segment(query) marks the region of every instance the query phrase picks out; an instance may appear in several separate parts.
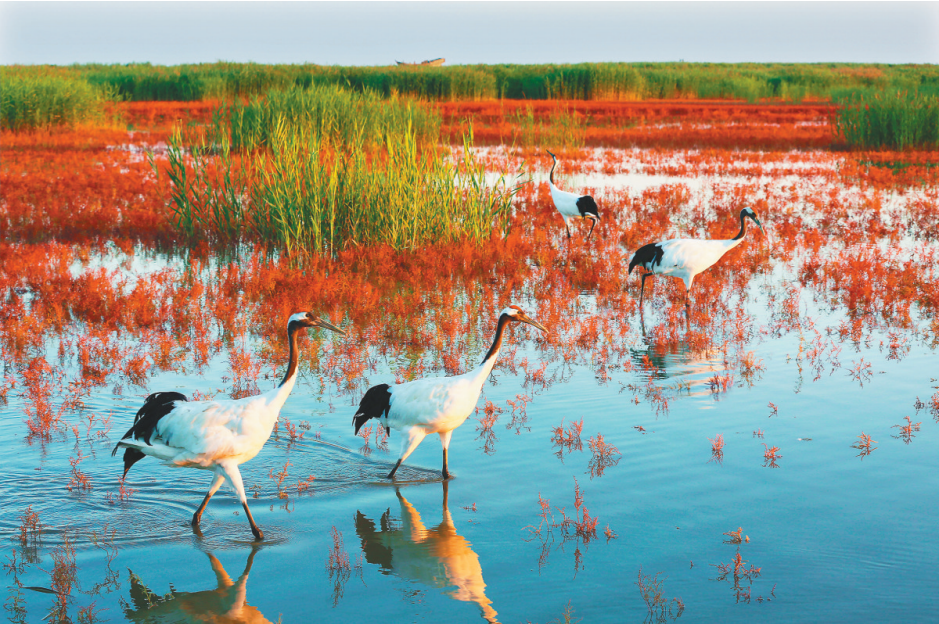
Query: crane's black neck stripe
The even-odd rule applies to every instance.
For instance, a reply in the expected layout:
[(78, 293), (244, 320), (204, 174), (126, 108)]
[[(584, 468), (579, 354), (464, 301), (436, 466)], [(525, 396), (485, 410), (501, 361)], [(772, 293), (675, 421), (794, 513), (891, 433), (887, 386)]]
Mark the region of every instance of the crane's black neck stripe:
[(556, 158), (552, 155), (553, 162), (552, 166), (550, 170), (549, 177), (551, 184), (555, 184), (554, 180), (553, 179), (553, 175), (557, 162)]
[(296, 373), (298, 365), (298, 351), (297, 340), (298, 332), (302, 327), (300, 323), (293, 321), (288, 324), (289, 360), (287, 372), (279, 386), (284, 386)]
[(491, 347), (482, 361), (483, 364), (493, 357), (494, 357), (501, 347), (504, 329), (505, 327), (512, 318), (507, 314), (502, 314), (499, 319), (497, 329), (494, 340)]
[(740, 214), (740, 220), (741, 228), (739, 232), (732, 240), (739, 240), (744, 238), (746, 233), (746, 221), (745, 219), (747, 215), (743, 210)]

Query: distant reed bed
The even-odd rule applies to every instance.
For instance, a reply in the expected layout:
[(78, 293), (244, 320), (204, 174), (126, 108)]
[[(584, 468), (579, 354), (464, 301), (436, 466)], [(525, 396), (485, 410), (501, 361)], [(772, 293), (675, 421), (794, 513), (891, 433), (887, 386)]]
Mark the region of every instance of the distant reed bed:
[(0, 125), (3, 129), (14, 130), (32, 129), (60, 125), (70, 125), (102, 117), (101, 104), (108, 95), (80, 78), (71, 76), (34, 74), (23, 75), (3, 70), (0, 74)]
[[(514, 190), (503, 176), (493, 184), (486, 183), (484, 164), (476, 160), (467, 140), (459, 153), (439, 148), (436, 143), (439, 120), (410, 101), (398, 100), (382, 102), (376, 95), (358, 94), (330, 88), (291, 91), (229, 109), (199, 138), (180, 131), (170, 140), (168, 173), (172, 184), (172, 208), (177, 229), (188, 237), (233, 242), (244, 239), (263, 241), (286, 251), (287, 255), (334, 254), (351, 246), (385, 244), (397, 249), (413, 249), (424, 243), (468, 240), (477, 243), (488, 239), (495, 230), (507, 232)], [(370, 127), (360, 118), (361, 111), (380, 103), (384, 111)]]
[(833, 120), (838, 134), (849, 147), (863, 149), (888, 149), (903, 150), (913, 148), (939, 148), (939, 97), (934, 93), (907, 91), (879, 92), (862, 91), (846, 94), (840, 98), (842, 105), (838, 108)]
[(420, 99), (450, 101), (502, 98), (519, 99), (633, 100), (685, 98), (800, 101), (804, 99), (830, 99), (835, 91), (847, 89), (917, 89), (927, 85), (939, 86), (939, 67), (931, 65), (735, 63), (600, 63), (517, 65), (462, 65), (437, 67), (403, 66), (346, 67), (313, 65), (263, 65), (248, 63), (210, 63), (167, 67), (144, 64), (17, 67), (18, 71), (36, 74), (56, 74), (82, 78), (95, 86), (108, 86), (120, 99), (137, 101), (223, 99), (254, 96), (294, 86), (337, 85), (357, 91), (367, 90), (384, 97), (403, 96)]
[(548, 110), (538, 110), (526, 101), (516, 102), (516, 106), (503, 106), (503, 102), (493, 101), (497, 113), (474, 105), (474, 111), (455, 112), (454, 107), (439, 107), (446, 109), (445, 136), (458, 137), (472, 127), (476, 138), (476, 128), (482, 128), (483, 135), (487, 135), (480, 144), (489, 144), (494, 133), (491, 124), (495, 121), (496, 144), (530, 148), (550, 145), (555, 148), (580, 148), (585, 146), (589, 116), (571, 106), (569, 102), (557, 102)]

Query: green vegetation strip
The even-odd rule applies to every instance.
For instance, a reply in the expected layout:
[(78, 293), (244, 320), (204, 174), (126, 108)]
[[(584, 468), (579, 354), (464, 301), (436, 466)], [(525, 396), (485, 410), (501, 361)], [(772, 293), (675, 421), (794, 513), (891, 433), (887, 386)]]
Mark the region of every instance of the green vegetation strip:
[(3, 69), (6, 74), (34, 76), (52, 75), (80, 78), (95, 86), (111, 88), (122, 99), (141, 101), (168, 100), (180, 101), (248, 97), (294, 86), (337, 85), (357, 91), (369, 90), (384, 97), (398, 95), (430, 100), (523, 99), (619, 99), (728, 98), (755, 101), (766, 98), (797, 102), (805, 98), (830, 99), (837, 91), (846, 89), (907, 90), (939, 89), (939, 67), (932, 65), (843, 64), (600, 63), (524, 65), (463, 65), (436, 67), (404, 66), (351, 67), (311, 65), (270, 65), (226, 63), (156, 66), (150, 64), (49, 66), (11, 66)]

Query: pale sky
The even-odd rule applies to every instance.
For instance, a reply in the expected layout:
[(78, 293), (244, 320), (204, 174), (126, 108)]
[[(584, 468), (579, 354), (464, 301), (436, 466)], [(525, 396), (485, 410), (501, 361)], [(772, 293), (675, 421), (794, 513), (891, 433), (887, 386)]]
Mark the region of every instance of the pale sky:
[(403, 2), (0, 2), (0, 64), (47, 64), (148, 62), (165, 65), (219, 61), (345, 65), (380, 65), (445, 57), (448, 64), (497, 63), (563, 63), (615, 61), (939, 63), (939, 2)]

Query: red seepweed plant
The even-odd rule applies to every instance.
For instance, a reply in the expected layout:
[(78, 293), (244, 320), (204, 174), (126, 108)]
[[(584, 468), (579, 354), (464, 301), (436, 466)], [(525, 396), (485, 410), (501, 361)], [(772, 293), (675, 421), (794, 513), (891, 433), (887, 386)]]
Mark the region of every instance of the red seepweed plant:
[(552, 443), (557, 449), (556, 454), (558, 458), (563, 460), (564, 450), (570, 453), (575, 450), (579, 451), (582, 450), (581, 434), (583, 427), (583, 418), (579, 421), (572, 421), (565, 431), (563, 419), (561, 425), (552, 428), (553, 434)]
[(723, 456), (724, 440), (722, 434), (717, 434), (715, 438), (713, 439), (708, 438), (712, 446), (712, 455), (709, 461), (715, 461), (719, 464), (722, 464)]
[(293, 464), (289, 461), (287, 461), (279, 472), (274, 472), (273, 468), (269, 469), (269, 478), (275, 482), (278, 498), (283, 499), (288, 498), (287, 491), (283, 488), (283, 484), (288, 474), (288, 468)]
[[(724, 544), (736, 545), (736, 551), (730, 563), (711, 564), (718, 570), (718, 577), (713, 580), (722, 581), (730, 579), (736, 602), (751, 603), (751, 587), (753, 583), (761, 574), (761, 568), (751, 565), (747, 566), (748, 561), (743, 559), (740, 551), (741, 545), (750, 543), (750, 537), (742, 535), (742, 527), (736, 531), (724, 532), (728, 539), (723, 540)], [(775, 584), (768, 597), (759, 596), (755, 600), (760, 603), (768, 601), (775, 597)]]
[(342, 534), (334, 525), (331, 529), (332, 545), (326, 563), (329, 578), (333, 583), (333, 606), (336, 606), (343, 595), (345, 584), (354, 572), (358, 575), (362, 575), (362, 562), (360, 553), (354, 568), (344, 547)]
[(362, 438), (364, 442), (362, 447), (359, 450), (359, 452), (366, 456), (370, 455), (372, 451), (369, 442), (372, 431), (372, 426), (367, 426), (360, 429), (357, 435)]
[(78, 466), (85, 458), (80, 448), (76, 450), (76, 456), (69, 458), (69, 463), (71, 467), (70, 478), (66, 488), (70, 491), (76, 490), (79, 491), (85, 491), (93, 488), (88, 477)]
[[(481, 439), (485, 442), (482, 449), (488, 456), (495, 452), (495, 444), (498, 440), (495, 434), (494, 427), (503, 411), (504, 410), (487, 399), (482, 409), (483, 415), (477, 418), (478, 424), (476, 429), (479, 433), (476, 439)], [(480, 408), (476, 407), (476, 413), (480, 413)]]
[(776, 468), (780, 467), (776, 463), (777, 460), (782, 458), (783, 456), (779, 454), (779, 447), (775, 446), (769, 447), (764, 443), (763, 444), (765, 449), (764, 454), (764, 467)]
[[(659, 579), (660, 571), (654, 575), (643, 575), (641, 565), (637, 577), (636, 585), (639, 589), (642, 598), (646, 605), (648, 612), (646, 621), (653, 622), (665, 622), (670, 619), (674, 621), (681, 616), (684, 610), (684, 604), (680, 597), (673, 598), (670, 602), (664, 595), (663, 585), (665, 578)], [(673, 613), (673, 601), (675, 609)]]
[(902, 439), (906, 444), (910, 444), (915, 436), (915, 432), (919, 432), (920, 428), (921, 422), (916, 423), (912, 423), (911, 418), (907, 416), (903, 418), (907, 421), (907, 425), (895, 425), (891, 428), (896, 428), (900, 429), (899, 433), (893, 438)]
[(30, 504), (19, 517), (20, 523), (18, 539), (22, 548), (27, 548), (36, 549), (40, 544), (43, 530), (43, 526), (40, 522), (38, 513), (33, 510)]
[(871, 454), (877, 447), (871, 445), (877, 443), (876, 441), (872, 440), (870, 436), (862, 432), (860, 436), (858, 436), (858, 441), (851, 446), (861, 452), (856, 456), (863, 458)]
[(592, 437), (588, 439), (588, 445), (591, 451), (592, 456), (589, 465), (589, 472), (592, 478), (602, 476), (607, 468), (614, 466), (618, 464), (622, 456), (616, 446), (605, 442), (603, 435), (598, 433), (596, 437)]

